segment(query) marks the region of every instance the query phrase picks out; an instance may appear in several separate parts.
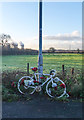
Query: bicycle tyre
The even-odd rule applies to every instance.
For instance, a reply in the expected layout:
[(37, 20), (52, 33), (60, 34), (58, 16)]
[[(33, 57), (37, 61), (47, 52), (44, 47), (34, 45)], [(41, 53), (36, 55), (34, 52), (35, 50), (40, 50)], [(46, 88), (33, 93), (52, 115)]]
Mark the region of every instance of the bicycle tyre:
[[(52, 80), (51, 80), (47, 83), (47, 85), (46, 85), (46, 91), (47, 93), (51, 98), (60, 98), (63, 97), (66, 94), (66, 87), (64, 82), (57, 77)], [(55, 87), (52, 87), (52, 84), (54, 83), (55, 84), (57, 85)], [(52, 82), (54, 82), (52, 83)], [(64, 85), (62, 86), (62, 85)], [(63, 86), (64, 86), (64, 87)]]
[(33, 79), (29, 76), (24, 76), (20, 78), (18, 82), (18, 89), (21, 94), (27, 94), (25, 93), (29, 94), (33, 94), (35, 91), (35, 86), (31, 84), (30, 86), (29, 83), (33, 83)]

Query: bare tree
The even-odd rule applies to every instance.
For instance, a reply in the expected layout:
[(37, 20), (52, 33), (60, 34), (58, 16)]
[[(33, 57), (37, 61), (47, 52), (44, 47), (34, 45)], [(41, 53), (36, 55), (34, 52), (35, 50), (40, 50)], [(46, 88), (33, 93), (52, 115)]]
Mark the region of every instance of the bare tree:
[(6, 34), (1, 34), (0, 37), (0, 45), (2, 45), (2, 47), (6, 46), (8, 42), (11, 38), (11, 36)]

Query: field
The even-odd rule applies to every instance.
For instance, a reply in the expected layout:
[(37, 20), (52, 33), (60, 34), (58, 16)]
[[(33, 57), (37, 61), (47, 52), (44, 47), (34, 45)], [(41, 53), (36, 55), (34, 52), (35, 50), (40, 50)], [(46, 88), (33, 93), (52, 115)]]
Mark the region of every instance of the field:
[[(67, 87), (67, 91), (70, 95), (71, 98), (80, 98), (80, 101), (83, 96), (84, 89), (82, 93), (82, 79), (83, 81), (82, 74), (82, 54), (66, 54), (62, 53), (64, 54), (43, 54), (43, 72), (45, 73), (49, 73), (51, 69), (53, 69), (57, 70), (57, 76), (64, 81)], [(27, 70), (27, 63), (29, 63), (29, 67), (38, 67), (38, 55), (17, 55), (13, 56), (14, 55), (10, 56), (2, 56), (2, 72), (3, 70), (2, 77), (2, 97), (4, 101), (10, 101), (22, 99), (25, 97), (21, 96), (20, 95), (18, 91), (16, 86), (14, 89), (11, 85), (11, 82), (15, 82), (17, 87), (17, 83), (20, 78), (26, 74)], [(65, 72), (66, 73), (62, 74), (62, 67), (63, 63), (65, 68)], [(71, 72), (71, 68), (74, 68), (74, 73), (72, 76)], [(29, 72), (32, 73), (31, 69), (30, 68)], [(30, 98), (26, 98), (24, 99), (28, 99)]]
[[(43, 55), (43, 70), (46, 74), (46, 72), (49, 73), (50, 69), (54, 69), (58, 71), (61, 71), (62, 67), (62, 63), (63, 64), (65, 65), (65, 69), (68, 71), (69, 68), (70, 70), (73, 66), (75, 70), (81, 70), (82, 68), (82, 55), (80, 54), (45, 54), (47, 55)], [(13, 56), (3, 56), (2, 59), (2, 69), (3, 71), (8, 70), (10, 71), (11, 69), (11, 71), (15, 70), (26, 71), (27, 69), (27, 63), (29, 63), (29, 67), (37, 67), (38, 65), (38, 55), (18, 55)], [(30, 71), (31, 73), (31, 70)]]

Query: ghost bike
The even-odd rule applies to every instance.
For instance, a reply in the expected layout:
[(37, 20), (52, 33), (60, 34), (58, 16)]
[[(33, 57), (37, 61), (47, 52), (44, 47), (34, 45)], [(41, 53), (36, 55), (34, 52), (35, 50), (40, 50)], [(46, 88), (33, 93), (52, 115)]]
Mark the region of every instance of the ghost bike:
[[(31, 67), (32, 71), (34, 71), (34, 75), (30, 76), (24, 76), (20, 78), (22, 79), (19, 79), (18, 84), (18, 89), (21, 94), (27, 94), (25, 93), (32, 94), (35, 92), (40, 92), (45, 84), (46, 86), (46, 92), (50, 97), (55, 98), (60, 98), (64, 96), (65, 94), (68, 98), (69, 96), (66, 91), (66, 86), (64, 82), (57, 77), (54, 76), (56, 76), (56, 72), (55, 70), (51, 70), (50, 73), (51, 74), (46, 74), (36, 73), (37, 70), (39, 70), (35, 67)], [(40, 75), (41, 82), (39, 82), (39, 77)]]

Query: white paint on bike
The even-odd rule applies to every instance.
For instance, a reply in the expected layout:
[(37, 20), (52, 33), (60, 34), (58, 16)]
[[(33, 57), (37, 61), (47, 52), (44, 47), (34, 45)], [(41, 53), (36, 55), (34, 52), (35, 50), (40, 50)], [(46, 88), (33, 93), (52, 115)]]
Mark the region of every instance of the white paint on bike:
[(52, 87), (56, 87), (58, 85), (56, 83), (52, 83)]
[(50, 95), (51, 93), (51, 89), (50, 87), (48, 92), (49, 92)]
[(28, 82), (30, 82), (28, 80), (24, 80), (25, 87), (26, 86), (28, 86)]

